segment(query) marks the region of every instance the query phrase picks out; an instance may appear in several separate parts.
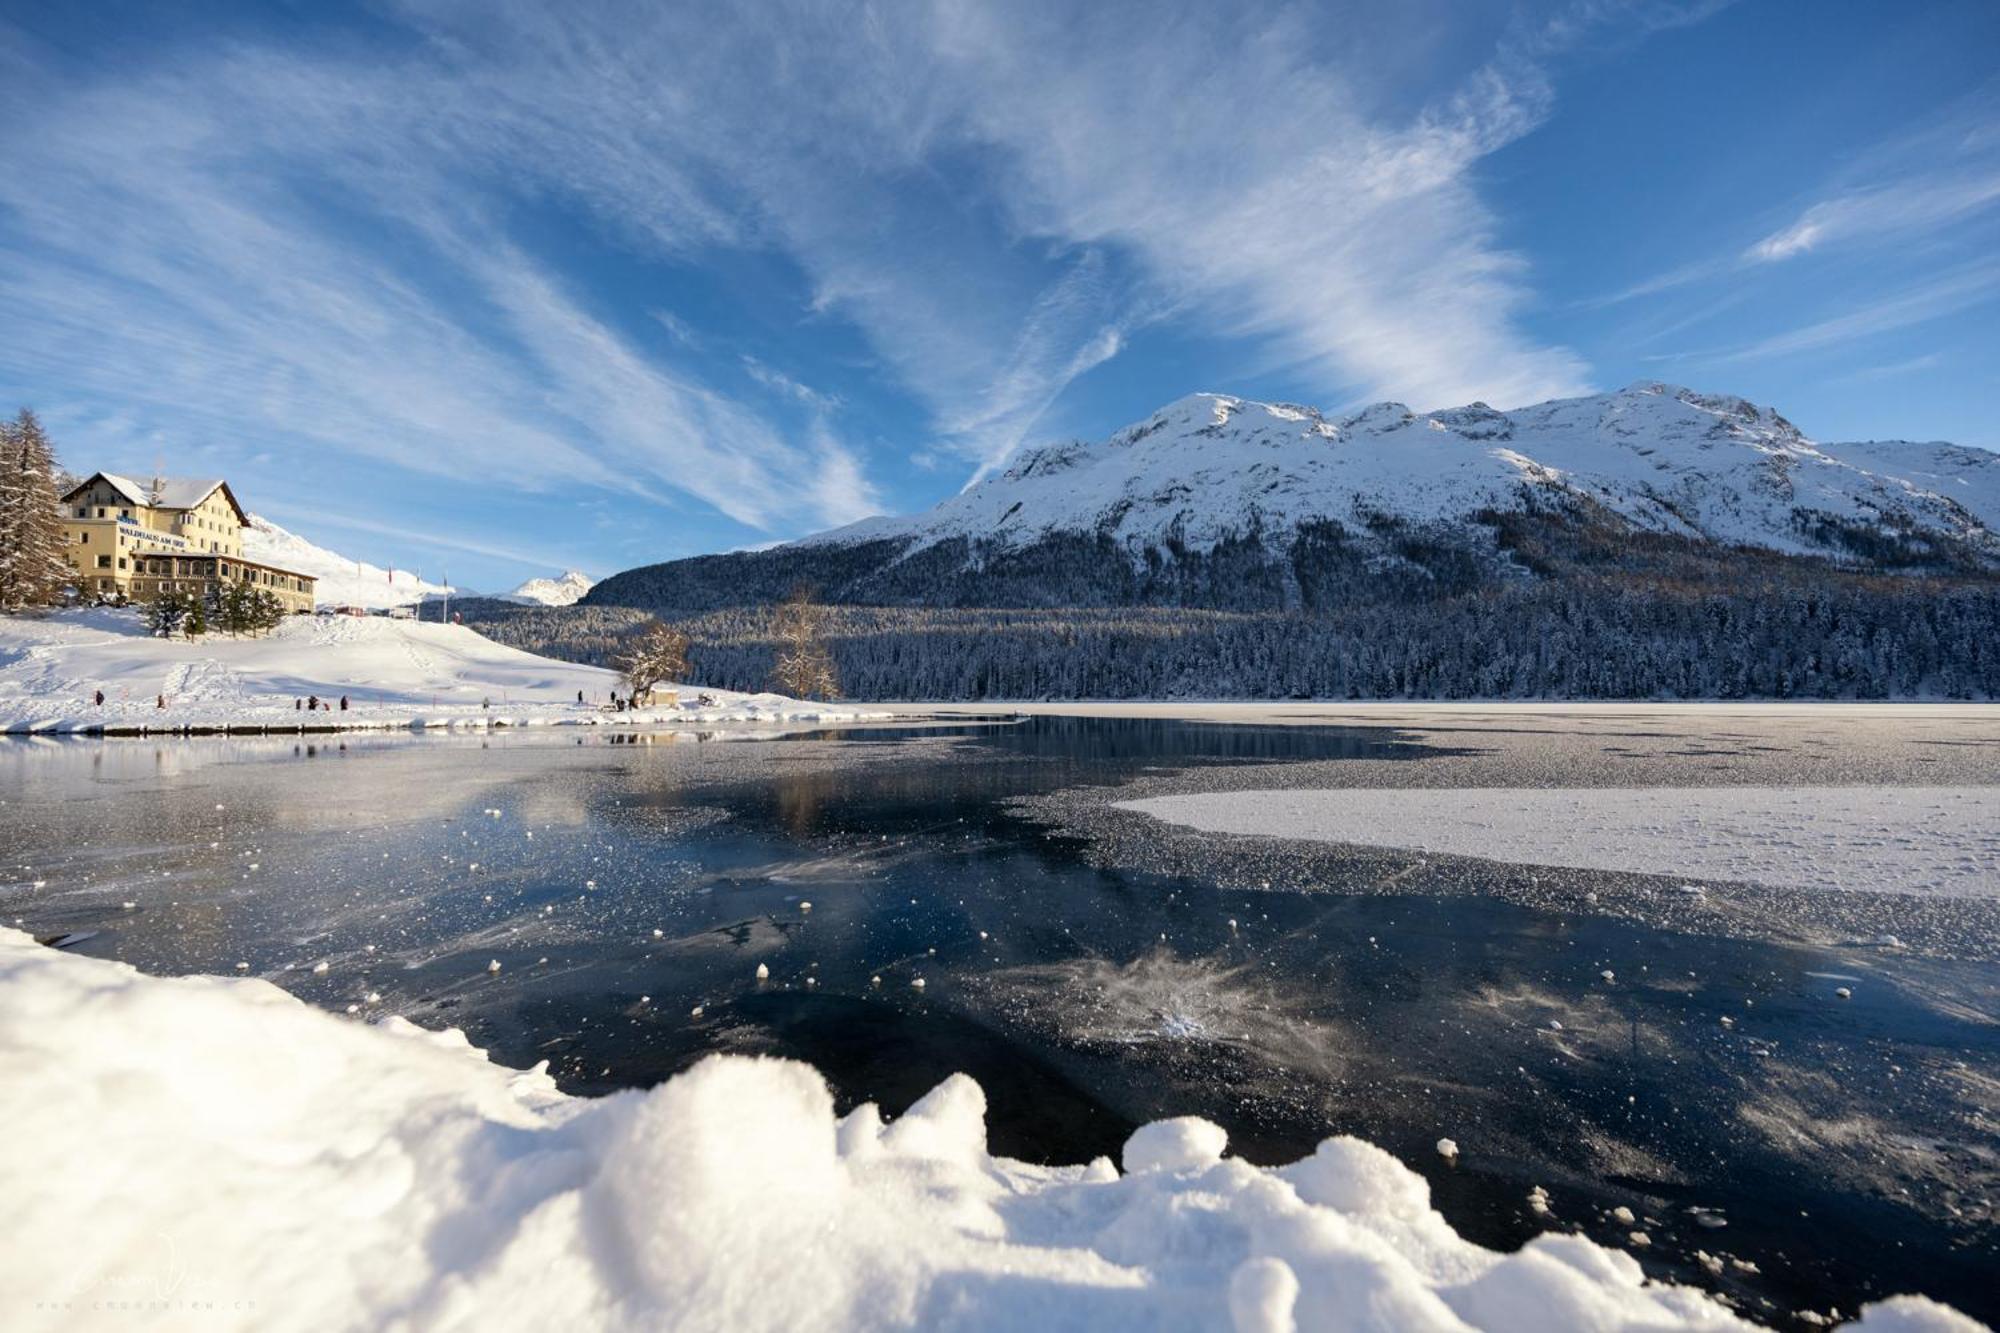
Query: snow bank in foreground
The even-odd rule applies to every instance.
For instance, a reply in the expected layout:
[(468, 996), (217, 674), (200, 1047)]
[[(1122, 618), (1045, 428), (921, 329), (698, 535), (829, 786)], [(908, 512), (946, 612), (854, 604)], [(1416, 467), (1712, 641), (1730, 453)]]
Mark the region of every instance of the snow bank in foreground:
[[(212, 635), (195, 642), (150, 637), (137, 610), (82, 609), (45, 615), (0, 617), (0, 732), (65, 732), (103, 728), (178, 729), (336, 727), (355, 729), (687, 723), (848, 721), (885, 715), (768, 694), (686, 689), (676, 705), (620, 713), (609, 710), (610, 696), (625, 687), (614, 671), (537, 656), (494, 642), (463, 626), (370, 617), (292, 616), (264, 638), (238, 639)], [(345, 694), (352, 704), (348, 712), (303, 712), (295, 704), (311, 694), (330, 704)]]
[[(871, 1104), (836, 1121), (826, 1085), (807, 1065), (716, 1056), (651, 1091), (589, 1100), (564, 1097), (540, 1068), (522, 1074), (487, 1062), (458, 1032), (430, 1033), (393, 1018), (374, 1028), (314, 1010), (261, 980), (148, 978), (123, 965), (57, 953), (0, 929), (0, 1120), (10, 1131), (0, 1163), (0, 1316), (10, 1328), (130, 1327), (136, 1309), (161, 1324), (225, 1328), (614, 1328), (1465, 1329), (1745, 1327), (1693, 1289), (1646, 1285), (1634, 1260), (1574, 1236), (1546, 1236), (1506, 1257), (1462, 1241), (1430, 1207), (1423, 1179), (1368, 1144), (1340, 1137), (1294, 1165), (1269, 1171), (1221, 1157), (1223, 1131), (1199, 1119), (1158, 1122), (1132, 1135), (1122, 1165), (1038, 1169), (987, 1154), (979, 1086), (958, 1075), (888, 1126)], [(1978, 1326), (1926, 1300), (1872, 1306), (1865, 1327), (1964, 1331)]]
[(2000, 893), (2000, 787), (1851, 787), (1578, 788), (1262, 790), (1167, 796), (1122, 803), (1122, 807), (1198, 830), (1406, 849), (1517, 863), (1715, 879), (1811, 889), (1824, 888), (1987, 897)]

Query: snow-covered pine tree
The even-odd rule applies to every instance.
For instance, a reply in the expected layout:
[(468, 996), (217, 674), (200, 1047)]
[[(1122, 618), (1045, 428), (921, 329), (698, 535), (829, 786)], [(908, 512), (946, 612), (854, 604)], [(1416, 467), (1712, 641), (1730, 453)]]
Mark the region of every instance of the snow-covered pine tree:
[(170, 638), (180, 631), (187, 615), (187, 600), (180, 592), (170, 589), (160, 591), (148, 608), (147, 619), (148, 630), (156, 637)]
[(183, 602), (182, 632), (190, 641), (209, 633), (210, 627), (207, 598), (199, 593), (186, 596)]
[(251, 617), (254, 630), (260, 634), (276, 628), (282, 622), (285, 613), (283, 604), (276, 594), (268, 589), (253, 589), (251, 597)]
[(253, 590), (245, 581), (233, 580), (224, 586), (218, 598), (220, 611), (218, 626), (233, 638), (254, 630), (255, 612)]
[(14, 422), (0, 421), (0, 609), (13, 607), (12, 592), (16, 582), (16, 572), (22, 565), (23, 553), (19, 539), (27, 493), (16, 467), (19, 451), (16, 443)]
[(32, 410), (23, 407), (14, 421), (0, 425), (0, 470), (6, 475), (0, 485), (0, 611), (54, 605), (61, 600), (72, 576), (64, 551), (64, 530), (59, 509), (56, 468), (48, 438)]

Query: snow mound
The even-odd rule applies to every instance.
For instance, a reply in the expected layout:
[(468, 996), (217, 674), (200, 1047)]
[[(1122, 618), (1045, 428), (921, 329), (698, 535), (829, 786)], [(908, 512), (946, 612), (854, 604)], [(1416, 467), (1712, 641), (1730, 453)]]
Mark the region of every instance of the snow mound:
[[(1506, 1256), (1461, 1240), (1429, 1205), (1425, 1182), (1384, 1153), (1354, 1139), (1329, 1139), (1306, 1161), (1272, 1170), (1217, 1156), (1223, 1132), (1188, 1120), (1133, 1136), (1153, 1169), (1122, 1177), (1109, 1163), (1042, 1169), (988, 1154), (979, 1086), (957, 1075), (889, 1124), (871, 1103), (837, 1119), (826, 1083), (808, 1065), (716, 1055), (654, 1089), (591, 1100), (563, 1096), (541, 1066), (521, 1073), (490, 1063), (457, 1032), (430, 1033), (395, 1017), (371, 1027), (312, 1009), (261, 979), (147, 978), (126, 965), (44, 950), (18, 931), (0, 931), (0, 1112), (12, 1149), (0, 1157), (0, 1239), (9, 1258), (0, 1289), (11, 1329), (129, 1327), (136, 1308), (152, 1321), (224, 1329), (424, 1328), (789, 1329), (1637, 1329), (1750, 1327), (1698, 1291), (1646, 1282), (1636, 1261), (1576, 1236), (1547, 1235)], [(1965, 1331), (1978, 1326), (1931, 1301), (1909, 1297), (1869, 1308), (1862, 1328)]]
[(315, 594), (319, 606), (357, 606), (374, 609), (413, 604), (454, 590), (447, 586), (423, 581), (409, 570), (388, 570), (349, 558), (319, 546), (253, 513), (242, 537), (245, 558), (310, 575), (318, 579)]
[(595, 586), (594, 581), (579, 571), (571, 570), (554, 579), (546, 578), (529, 579), (504, 596), (503, 600), (526, 604), (554, 606), (567, 606), (575, 603)]

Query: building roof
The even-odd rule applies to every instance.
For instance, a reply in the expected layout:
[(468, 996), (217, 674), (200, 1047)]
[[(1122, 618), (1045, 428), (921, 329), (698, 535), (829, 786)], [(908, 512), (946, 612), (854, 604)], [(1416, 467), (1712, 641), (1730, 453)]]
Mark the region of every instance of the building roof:
[(197, 507), (219, 488), (243, 525), (248, 525), (248, 516), (222, 478), (165, 477), (156, 479), (159, 498), (156, 503), (152, 498), (156, 483), (138, 481), (115, 474), (99, 471), (81, 483), (64, 497), (65, 502), (100, 478), (110, 484), (135, 506), (175, 510), (189, 510)]

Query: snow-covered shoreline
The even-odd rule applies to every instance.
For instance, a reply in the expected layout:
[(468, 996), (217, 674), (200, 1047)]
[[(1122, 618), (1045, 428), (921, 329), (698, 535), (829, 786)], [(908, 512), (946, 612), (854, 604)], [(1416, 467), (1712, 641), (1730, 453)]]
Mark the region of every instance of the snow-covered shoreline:
[[(542, 658), (493, 642), (462, 626), (347, 616), (293, 617), (263, 639), (164, 640), (148, 636), (138, 611), (91, 609), (0, 618), (0, 734), (152, 734), (367, 731), (580, 726), (650, 726), (850, 722), (888, 716), (878, 711), (725, 690), (685, 691), (676, 705), (618, 712), (609, 707), (610, 696), (624, 687), (611, 670)], [(313, 695), (332, 709), (307, 710), (298, 705)]]
[[(0, 1237), (10, 1261), (0, 1279), (0, 1314), (11, 1328), (126, 1328), (137, 1314), (153, 1325), (272, 1329), (376, 1328), (985, 1329), (1581, 1329), (1750, 1328), (1721, 1303), (1695, 1289), (1648, 1282), (1631, 1256), (1556, 1229), (1507, 1256), (1464, 1241), (1431, 1206), (1425, 1180), (1376, 1147), (1342, 1136), (1288, 1167), (1260, 1168), (1226, 1156), (1221, 1128), (1193, 1117), (1151, 1123), (1127, 1140), (1121, 1162), (1040, 1168), (989, 1154), (981, 1089), (956, 1075), (889, 1124), (871, 1104), (836, 1119), (825, 1081), (799, 1062), (716, 1055), (651, 1090), (585, 1100), (560, 1093), (542, 1067), (520, 1072), (491, 1063), (456, 1031), (428, 1032), (393, 1016), (374, 1026), (315, 1010), (261, 979), (149, 978), (126, 965), (62, 953), (0, 928), (0, 1110), (13, 1150), (0, 1156)], [(1979, 1325), (1922, 1297), (1868, 1306), (1859, 1328), (1959, 1332)], [(1561, 1196), (1550, 1200), (1552, 1229), (1564, 1226)]]

